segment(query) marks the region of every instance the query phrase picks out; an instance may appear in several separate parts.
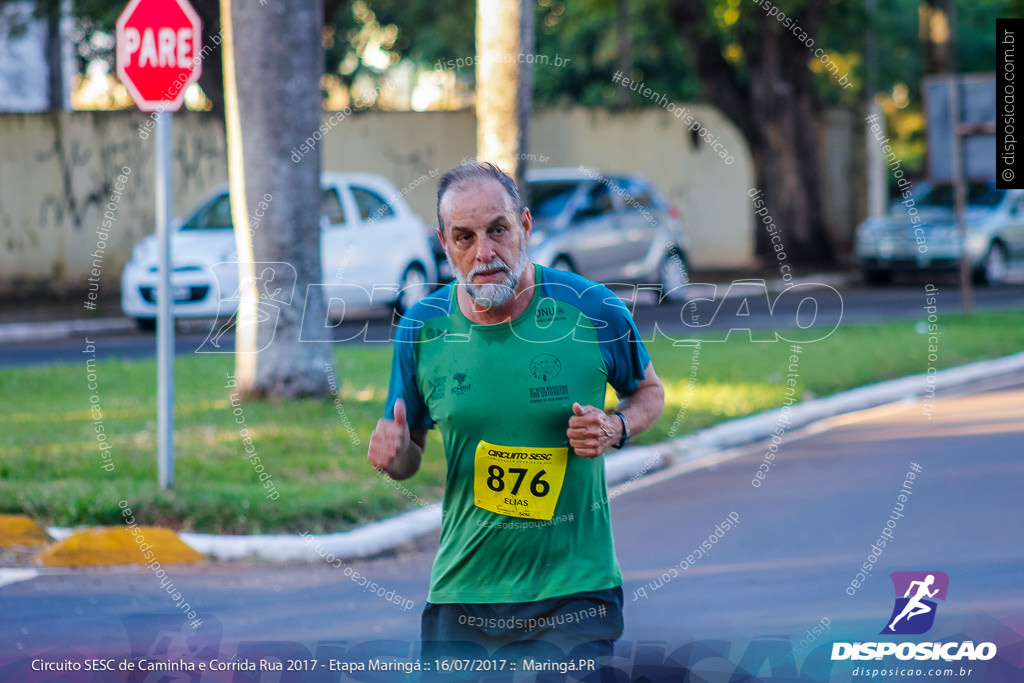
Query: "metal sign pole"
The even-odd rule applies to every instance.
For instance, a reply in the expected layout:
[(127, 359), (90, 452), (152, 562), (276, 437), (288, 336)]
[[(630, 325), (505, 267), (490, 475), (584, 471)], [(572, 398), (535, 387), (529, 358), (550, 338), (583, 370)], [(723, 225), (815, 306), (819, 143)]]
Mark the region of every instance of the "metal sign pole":
[(156, 174), (156, 231), (159, 248), (159, 266), (157, 334), (158, 394), (158, 462), (159, 484), (161, 491), (173, 488), (175, 484), (174, 467), (174, 325), (173, 295), (171, 284), (172, 261), (170, 228), (172, 207), (171, 152), (172, 116), (170, 112), (159, 111), (155, 114)]
[(967, 236), (965, 217), (967, 193), (962, 154), (962, 138), (959, 130), (961, 114), (960, 109), (960, 79), (955, 73), (950, 80), (950, 113), (953, 131), (951, 157), (954, 182), (956, 231), (959, 238), (959, 279), (962, 308), (964, 315), (970, 315), (973, 310), (972, 276), (966, 242)]

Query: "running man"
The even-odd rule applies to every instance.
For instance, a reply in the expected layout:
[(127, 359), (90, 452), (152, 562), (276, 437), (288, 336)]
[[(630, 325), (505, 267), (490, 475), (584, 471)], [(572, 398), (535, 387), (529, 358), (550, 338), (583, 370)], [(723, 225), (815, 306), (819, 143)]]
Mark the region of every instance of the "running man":
[(905, 592), (904, 598), (908, 597), (917, 586), (917, 592), (906, 604), (904, 608), (889, 626), (889, 631), (894, 631), (895, 624), (905, 617), (908, 620), (914, 616), (929, 612), (933, 609), (928, 605), (920, 601), (925, 597), (934, 597), (939, 591), (938, 587), (933, 591), (929, 591), (929, 587), (934, 583), (935, 579), (934, 575), (928, 574), (924, 581), (912, 581)]
[[(245, 287), (252, 286), (257, 289), (258, 299), (254, 323), (263, 323), (269, 321), (274, 316), (265, 308), (270, 307), (278, 311), (278, 307), (271, 303), (263, 303), (270, 302), (287, 303), (278, 301), (276, 297), (283, 291), (281, 287), (277, 287), (273, 292), (269, 292), (269, 284), (274, 281), (275, 274), (273, 268), (268, 267), (263, 270), (258, 278), (248, 278), (245, 282)], [(223, 336), (236, 327), (237, 319), (241, 313), (237, 312), (223, 323), (216, 334), (210, 340), (211, 345), (220, 349), (220, 341)], [(235, 293), (224, 301), (237, 301), (241, 302), (243, 286), (239, 285)], [(258, 287), (262, 284), (263, 292), (259, 292)]]
[[(369, 463), (398, 480), (413, 476), (421, 465), (429, 428), (440, 426), (447, 462), (441, 537), (422, 620), (423, 658), (457, 655), (456, 643), (471, 643), (492, 653), (498, 648), (524, 640), (551, 656), (607, 656), (622, 631), (622, 575), (614, 552), (603, 456), (653, 424), (664, 406), (664, 391), (627, 308), (610, 290), (578, 276), (529, 263), (527, 247), (533, 224), (513, 180), (492, 164), (472, 162), (453, 169), (440, 179), (438, 189), (438, 233), (457, 280), (411, 307), (397, 329), (387, 407), (369, 442)], [(620, 400), (614, 411), (604, 411), (606, 384), (616, 390)]]

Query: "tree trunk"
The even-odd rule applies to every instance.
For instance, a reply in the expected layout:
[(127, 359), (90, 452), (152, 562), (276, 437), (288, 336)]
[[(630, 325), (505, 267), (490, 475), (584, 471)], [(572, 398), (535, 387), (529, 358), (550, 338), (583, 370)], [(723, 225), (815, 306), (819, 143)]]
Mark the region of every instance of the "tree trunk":
[(218, 2), (214, 0), (192, 0), (191, 4), (200, 18), (202, 25), (202, 47), (209, 50), (203, 62), (202, 69), (198, 83), (211, 104), (211, 111), (219, 122), (224, 123), (224, 91), (222, 49), (220, 13)]
[[(331, 344), (314, 342), (326, 340), (324, 301), (315, 287), (307, 292), (308, 284), (321, 282), (320, 239), (320, 150), (316, 146), (297, 163), (291, 162), (291, 151), (321, 126), (322, 111), (320, 88), (323, 58), (321, 49), (322, 11), (320, 0), (260, 3), (238, 0), (222, 0), (222, 15), (227, 132), (232, 208), (240, 270), (240, 300), (236, 336), (236, 383), (242, 396), (286, 398), (330, 394), (325, 367), (332, 359)], [(250, 220), (261, 201), (263, 216), (254, 230), (249, 231)], [(305, 313), (308, 324), (300, 330)]]
[(955, 52), (952, 37), (952, 0), (926, 0), (919, 5), (919, 19), (920, 35), (923, 51), (924, 75), (949, 73), (955, 70)]
[(48, 66), (47, 107), (50, 111), (63, 111), (70, 110), (70, 103), (65, 96), (65, 91), (70, 91), (70, 87), (65, 83), (65, 44), (61, 29), (65, 18), (62, 6), (58, 5), (55, 12), (47, 17), (46, 56)]
[[(624, 76), (628, 76), (632, 67), (632, 49), (629, 13), (629, 0), (617, 0), (616, 28), (618, 44), (618, 71)], [(628, 106), (629, 100), (629, 91), (625, 88), (617, 88), (619, 106), (624, 107)]]
[[(519, 65), (517, 92), (517, 112), (519, 127), (517, 143), (518, 152), (514, 175), (524, 207), (530, 204), (529, 189), (525, 178), (530, 159), (528, 155), (530, 135), (530, 119), (532, 112), (532, 98), (534, 79), (534, 68), (532, 62)], [(520, 35), (520, 52), (524, 55), (533, 55), (535, 51), (534, 16), (534, 0), (521, 0)]]
[[(758, 60), (751, 63), (751, 115), (756, 114), (759, 132), (752, 148), (757, 161), (759, 186), (764, 192), (769, 214), (783, 234), (783, 246), (788, 257), (799, 262), (831, 263), (833, 254), (822, 207), (818, 130), (819, 112), (813, 95), (813, 75), (807, 64), (811, 52), (792, 36), (770, 30), (764, 33)], [(758, 225), (759, 253), (775, 256), (770, 246), (770, 235)], [(804, 13), (805, 29), (816, 32), (813, 19)]]
[[(528, 0), (478, 0), (476, 34), (477, 53), (476, 78), (477, 151), (479, 160), (492, 162), (514, 176), (521, 189), (525, 191), (526, 154), (529, 130), (528, 119), (532, 106), (532, 63), (525, 63), (526, 56), (533, 53), (533, 3)], [(520, 63), (520, 54), (525, 61)]]
[[(814, 54), (792, 34), (781, 31), (775, 19), (761, 18), (756, 29), (744, 32), (740, 39), (747, 61), (749, 78), (741, 79), (734, 68), (725, 60), (719, 31), (709, 30), (710, 20), (700, 0), (672, 0), (669, 6), (672, 19), (692, 50), (705, 97), (738, 126), (750, 146), (754, 161), (757, 188), (763, 191), (769, 214), (782, 235), (787, 257), (794, 262), (832, 263), (834, 255), (823, 212), (819, 173), (818, 113), (813, 91), (813, 75), (807, 64)], [(824, 12), (823, 5), (810, 2), (795, 18), (810, 35), (816, 34)], [(757, 254), (774, 257), (768, 233), (758, 221), (755, 240)]]

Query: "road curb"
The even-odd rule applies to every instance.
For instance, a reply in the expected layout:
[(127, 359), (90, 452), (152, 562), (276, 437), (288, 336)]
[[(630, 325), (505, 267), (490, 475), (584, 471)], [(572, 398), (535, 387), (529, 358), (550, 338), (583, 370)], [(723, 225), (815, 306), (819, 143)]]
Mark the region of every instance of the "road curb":
[[(163, 527), (147, 527), (103, 526), (71, 528), (53, 527), (46, 531), (26, 515), (0, 515), (0, 549), (26, 553), (33, 563), (45, 567), (75, 567), (162, 563), (171, 564), (202, 562), (206, 557), (183, 541), (175, 530)], [(18, 580), (18, 573), (5, 571), (0, 573), (0, 584)]]
[(127, 318), (102, 318), (100, 319), (84, 319), (78, 320), (0, 324), (0, 343), (23, 342), (60, 339), (83, 333), (106, 333), (128, 331), (135, 330), (135, 322)]
[(263, 560), (316, 562), (322, 560), (318, 550), (346, 559), (364, 558), (388, 552), (441, 528), (441, 504), (435, 503), (391, 518), (369, 524), (350, 531), (324, 534), (290, 535), (286, 534), (234, 536), (192, 533), (181, 533), (180, 537), (188, 544), (211, 557), (222, 559), (258, 558)]
[[(1024, 352), (1010, 356), (973, 363), (933, 373), (934, 382), (928, 382), (926, 373), (881, 382), (720, 424), (688, 436), (653, 445), (633, 447), (605, 458), (606, 478), (610, 486), (626, 483), (668, 466), (689, 464), (698, 470), (703, 460), (719, 462), (715, 457), (719, 452), (768, 439), (779, 426), (790, 431), (842, 414), (925, 395), (930, 383), (942, 391), (987, 379), (1024, 371)], [(192, 533), (179, 533), (183, 542), (207, 556), (220, 559), (254, 558), (274, 562), (317, 562), (328, 553), (347, 559), (365, 558), (395, 550), (439, 529), (441, 524), (440, 503), (427, 506), (346, 532), (314, 535), (256, 535), (238, 536)], [(51, 527), (49, 534), (56, 538), (66, 537), (71, 530)]]
[[(803, 427), (820, 420), (897, 401), (911, 399), (926, 395), (929, 385), (933, 385), (937, 391), (965, 385), (993, 377), (1024, 371), (1024, 352), (1001, 358), (976, 362), (936, 372), (932, 375), (924, 373), (867, 385), (826, 397), (815, 399), (746, 418), (742, 418), (708, 428), (690, 437), (700, 446), (717, 450), (737, 447), (768, 438), (777, 426), (782, 425), (782, 417), (788, 413), (787, 431)], [(929, 376), (936, 378), (931, 382), (927, 381)]]
[(15, 515), (1, 514), (0, 519), (0, 548), (20, 547), (27, 548), (44, 548), (51, 540), (44, 529), (39, 526), (36, 522), (26, 515)]
[(45, 567), (72, 567), (122, 565), (179, 564), (201, 562), (206, 559), (202, 554), (182, 540), (176, 531), (163, 527), (95, 527), (76, 529), (48, 547), (34, 559)]

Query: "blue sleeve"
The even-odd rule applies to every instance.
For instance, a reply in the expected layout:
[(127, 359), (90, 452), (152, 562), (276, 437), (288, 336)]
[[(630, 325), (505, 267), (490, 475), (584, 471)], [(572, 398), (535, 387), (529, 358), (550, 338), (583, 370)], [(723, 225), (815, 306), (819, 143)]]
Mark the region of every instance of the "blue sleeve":
[(599, 345), (608, 375), (606, 379), (620, 396), (632, 394), (645, 376), (645, 370), (650, 362), (650, 357), (626, 304), (609, 289), (602, 286), (600, 319), (605, 325), (599, 325), (597, 330)]
[(606, 286), (585, 279), (577, 275), (543, 268), (543, 295), (567, 302), (576, 307), (589, 319), (596, 333), (608, 382), (620, 396), (632, 394), (645, 376), (645, 371), (650, 361), (650, 357), (626, 304)]
[(407, 411), (407, 419), (410, 429), (431, 429), (434, 424), (418, 384), (415, 355), (416, 341), (422, 322), (403, 318), (396, 330), (396, 336), (393, 347), (393, 359), (384, 418), (394, 420), (394, 405), (398, 398), (403, 398)]

